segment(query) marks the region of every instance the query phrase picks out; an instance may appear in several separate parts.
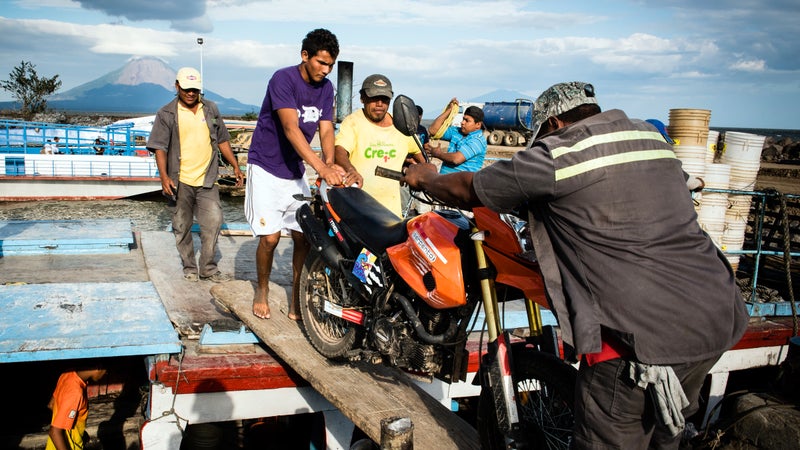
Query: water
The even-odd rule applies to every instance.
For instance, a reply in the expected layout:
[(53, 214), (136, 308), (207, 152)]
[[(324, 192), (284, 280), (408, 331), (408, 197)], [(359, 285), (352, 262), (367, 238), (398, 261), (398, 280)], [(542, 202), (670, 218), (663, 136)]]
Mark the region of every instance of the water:
[(747, 133), (770, 137), (777, 141), (783, 138), (788, 138), (795, 142), (800, 141), (800, 130), (794, 129), (777, 129), (755, 128), (742, 128), (720, 127), (711, 126), (710, 129), (722, 132), (729, 131)]
[[(166, 200), (158, 193), (128, 199), (112, 200), (64, 201), (42, 201), (0, 202), (0, 220), (66, 220), (124, 218), (131, 219), (134, 231), (157, 231), (167, 229), (171, 221), (170, 213), (166, 208)], [(243, 209), (244, 197), (237, 197), (221, 194), (224, 222), (229, 223), (242, 223), (246, 222)]]

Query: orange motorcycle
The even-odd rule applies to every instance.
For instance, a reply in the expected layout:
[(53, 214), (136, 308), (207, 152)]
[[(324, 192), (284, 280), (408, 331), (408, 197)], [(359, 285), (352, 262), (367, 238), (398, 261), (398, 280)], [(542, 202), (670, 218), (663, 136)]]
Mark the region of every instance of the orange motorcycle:
[[(469, 351), (467, 344), (469, 336), (485, 329), (474, 330), (477, 313), (483, 307), (486, 337), (477, 381), (481, 384), (477, 425), (483, 448), (568, 448), (572, 431), (575, 368), (561, 359), (555, 328), (543, 325), (539, 308), (547, 306), (542, 279), (530, 245), (525, 222), (514, 215), (498, 214), (484, 207), (474, 208), (469, 218), (459, 210), (440, 209), (402, 220), (362, 190), (354, 187), (330, 187), (321, 182), (313, 197), (296, 214), (312, 250), (304, 266), (299, 287), (301, 312), (307, 337), (314, 347), (327, 358), (342, 360), (362, 359), (381, 361), (407, 372), (453, 382), (466, 380)], [(501, 301), (524, 299), (529, 327), (513, 336), (502, 327)], [(417, 126), (416, 106), (407, 97), (397, 96), (394, 112), (396, 126), (407, 135), (415, 134)], [(397, 178), (401, 174), (379, 168), (376, 174)]]

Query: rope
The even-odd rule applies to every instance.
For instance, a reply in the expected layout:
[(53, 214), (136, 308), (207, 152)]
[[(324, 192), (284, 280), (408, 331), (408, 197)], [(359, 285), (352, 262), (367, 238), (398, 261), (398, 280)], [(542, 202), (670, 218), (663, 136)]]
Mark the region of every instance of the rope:
[(798, 320), (792, 281), (791, 262), (792, 264), (791, 251), (791, 241), (790, 237), (788, 211), (786, 197), (784, 194), (780, 194), (780, 199), (781, 219), (783, 227), (783, 241), (784, 251), (783, 256), (786, 279), (792, 315), (793, 327), (793, 335), (798, 336)]
[(447, 129), (452, 123), (458, 112), (458, 108), (452, 108), (450, 103), (442, 110), (444, 111), (451, 110), (447, 117), (438, 130), (432, 134), (431, 139), (440, 139), (444, 134)]
[(160, 416), (156, 417), (151, 417), (149, 421), (153, 422), (171, 416), (176, 418), (175, 424), (183, 437), (186, 432), (181, 425), (181, 420), (188, 422), (188, 420), (178, 415), (175, 409), (175, 403), (177, 396), (179, 383), (182, 377), (185, 379), (185, 375), (182, 370), (182, 364), (185, 353), (185, 347), (182, 346), (181, 351), (177, 357), (178, 361), (178, 368), (176, 376), (175, 388), (173, 392), (171, 408), (166, 411), (162, 411)]

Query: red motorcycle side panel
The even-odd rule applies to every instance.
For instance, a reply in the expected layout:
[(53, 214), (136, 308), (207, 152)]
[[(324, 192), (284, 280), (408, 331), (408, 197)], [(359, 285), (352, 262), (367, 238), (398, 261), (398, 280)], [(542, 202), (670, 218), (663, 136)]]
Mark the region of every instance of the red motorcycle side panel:
[[(416, 293), (430, 306), (437, 309), (446, 309), (466, 305), (466, 295), (461, 264), (461, 252), (454, 242), (458, 227), (434, 212), (430, 212), (409, 220), (407, 226), (409, 237), (407, 241), (387, 249), (389, 259), (397, 272)], [(432, 291), (428, 291), (422, 277), (430, 272), (436, 285)]]

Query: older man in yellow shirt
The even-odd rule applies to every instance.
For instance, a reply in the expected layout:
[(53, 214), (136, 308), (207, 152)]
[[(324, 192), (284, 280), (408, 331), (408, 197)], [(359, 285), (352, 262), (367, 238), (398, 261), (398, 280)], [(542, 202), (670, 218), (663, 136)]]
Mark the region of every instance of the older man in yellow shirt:
[(402, 169), (404, 162), (409, 154), (416, 162), (424, 162), (424, 157), (413, 138), (404, 135), (394, 127), (392, 116), (387, 112), (393, 95), (392, 86), (388, 78), (380, 74), (372, 74), (365, 79), (360, 90), (360, 96), (363, 108), (347, 116), (342, 122), (335, 140), (335, 162), (346, 170), (345, 184), (358, 185), (383, 205), (400, 217), (402, 213), (400, 186), (397, 181), (375, 176), (375, 168), (379, 166), (398, 171)]
[[(202, 82), (199, 72), (195, 69), (187, 67), (178, 71), (175, 85), (177, 98), (162, 107), (157, 113), (146, 148), (154, 152), (162, 184), (162, 193), (170, 199), (169, 207), (173, 215), (172, 225), (176, 240), (176, 246), (182, 262), (184, 279), (188, 281), (208, 280), (214, 282), (230, 281), (230, 276), (218, 270), (215, 256), (218, 238), (223, 219), (217, 182), (219, 153), (233, 167), (238, 186), (242, 186), (244, 177), (230, 146), (230, 135), (215, 103), (205, 99), (201, 96)], [(195, 216), (200, 227), (201, 250), (198, 263), (196, 260), (191, 230)]]

